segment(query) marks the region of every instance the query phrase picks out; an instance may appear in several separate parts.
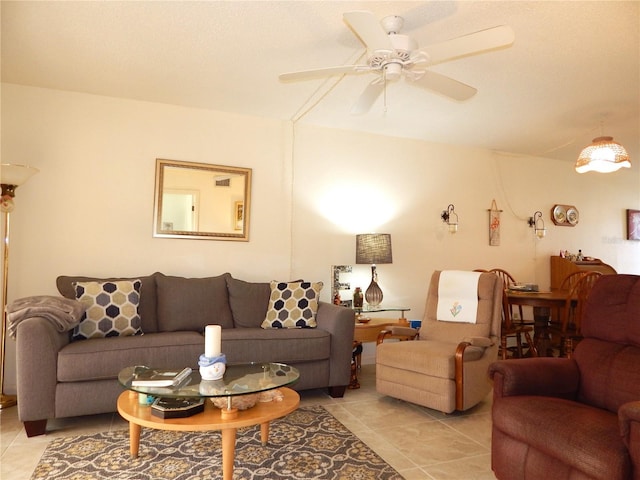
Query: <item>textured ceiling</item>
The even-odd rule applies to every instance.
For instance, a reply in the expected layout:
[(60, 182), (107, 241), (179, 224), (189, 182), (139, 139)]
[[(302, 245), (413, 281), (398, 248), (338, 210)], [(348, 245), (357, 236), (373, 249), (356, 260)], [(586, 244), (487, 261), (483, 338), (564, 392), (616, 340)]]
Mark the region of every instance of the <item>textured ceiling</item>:
[[(472, 146), (573, 161), (583, 146), (603, 131), (625, 145), (636, 162), (640, 162), (640, 1), (579, 1), (471, 1), (389, 2), (346, 1), (62, 2), (1, 1), (2, 78), (5, 82), (218, 110), (424, 140)], [(342, 13), (353, 10), (370, 10), (379, 18), (393, 14), (405, 17), (404, 33), (411, 35), (421, 47), (504, 23), (514, 28), (516, 41), (511, 47), (434, 66), (433, 70), (478, 88), (477, 96), (460, 103), (400, 81), (387, 87), (385, 109), (382, 96), (366, 116), (350, 116), (349, 109), (372, 78), (366, 74), (291, 83), (279, 82), (278, 73), (353, 63), (365, 52), (362, 44), (343, 21)]]

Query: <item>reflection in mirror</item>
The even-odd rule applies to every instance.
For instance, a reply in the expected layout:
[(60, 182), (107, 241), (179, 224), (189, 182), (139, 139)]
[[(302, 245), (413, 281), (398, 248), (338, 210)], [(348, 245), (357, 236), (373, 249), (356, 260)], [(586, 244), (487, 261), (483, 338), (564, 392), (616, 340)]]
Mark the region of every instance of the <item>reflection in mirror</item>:
[(154, 236), (172, 238), (193, 238), (248, 241), (250, 203), (251, 169), (245, 168), (169, 160), (157, 159), (154, 214)]

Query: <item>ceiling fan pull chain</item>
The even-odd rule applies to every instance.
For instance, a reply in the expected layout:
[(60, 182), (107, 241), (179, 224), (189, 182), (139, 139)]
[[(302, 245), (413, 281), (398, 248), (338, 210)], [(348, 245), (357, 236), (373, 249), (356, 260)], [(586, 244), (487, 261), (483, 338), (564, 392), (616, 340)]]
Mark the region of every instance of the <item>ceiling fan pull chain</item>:
[(387, 85), (386, 72), (386, 68), (383, 72), (383, 79), (384, 83), (383, 90), (383, 101), (384, 107), (383, 112), (386, 117), (387, 111)]

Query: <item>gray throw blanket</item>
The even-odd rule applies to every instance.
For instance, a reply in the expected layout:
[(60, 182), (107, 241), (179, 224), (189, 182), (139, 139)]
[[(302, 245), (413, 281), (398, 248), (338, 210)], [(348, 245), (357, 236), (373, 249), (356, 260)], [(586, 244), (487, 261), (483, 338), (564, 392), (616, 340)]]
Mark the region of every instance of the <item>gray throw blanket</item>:
[(66, 332), (78, 325), (86, 309), (84, 305), (79, 301), (62, 297), (52, 296), (33, 296), (19, 299), (6, 306), (7, 320), (7, 333), (13, 338), (15, 338), (18, 324), (23, 320), (34, 317), (39, 317), (44, 318), (54, 324), (59, 332)]

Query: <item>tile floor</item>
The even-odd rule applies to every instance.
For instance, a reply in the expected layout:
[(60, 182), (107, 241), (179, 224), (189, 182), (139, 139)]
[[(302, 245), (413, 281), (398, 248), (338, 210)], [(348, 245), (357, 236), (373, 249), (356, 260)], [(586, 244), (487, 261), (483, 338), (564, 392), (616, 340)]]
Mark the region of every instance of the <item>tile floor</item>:
[[(496, 479), (490, 468), (490, 450), (491, 420), (490, 413), (491, 397), (467, 413), (448, 415), (384, 396), (378, 395), (375, 390), (375, 365), (363, 365), (360, 377), (361, 388), (357, 390), (348, 390), (343, 399), (333, 399), (320, 390), (302, 392), (301, 404), (321, 404), (398, 471), (408, 480), (473, 480)], [(57, 437), (128, 428), (126, 424), (117, 413), (55, 420), (49, 422), (47, 435), (28, 439), (17, 417), (17, 409), (14, 407), (0, 412), (0, 443), (1, 457), (0, 478), (8, 480), (28, 480), (48, 442)]]

